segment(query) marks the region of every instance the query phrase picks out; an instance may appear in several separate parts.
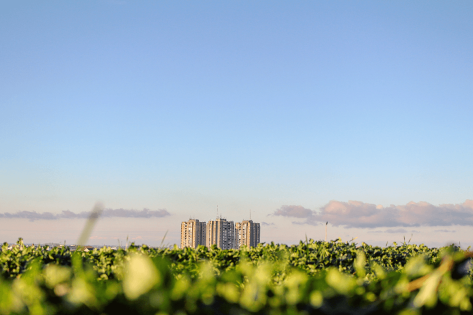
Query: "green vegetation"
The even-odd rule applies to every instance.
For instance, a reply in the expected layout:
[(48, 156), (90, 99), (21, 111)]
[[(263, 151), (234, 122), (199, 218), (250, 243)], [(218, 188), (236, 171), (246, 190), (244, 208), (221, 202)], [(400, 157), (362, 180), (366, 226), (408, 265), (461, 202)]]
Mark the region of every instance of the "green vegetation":
[(342, 242), (315, 242), (311, 240), (292, 246), (268, 244), (249, 249), (229, 250), (201, 247), (194, 249), (154, 249), (146, 246), (115, 250), (105, 247), (87, 252), (80, 250), (72, 252), (66, 247), (26, 247), (20, 239), (15, 248), (8, 250), (5, 243), (0, 254), (0, 314), (111, 314), (120, 313), (145, 314), (381, 314), (471, 314), (473, 299), (472, 270), (466, 270), (465, 266), (472, 254), (453, 246), (437, 249), (419, 245), (401, 244), (383, 248)]

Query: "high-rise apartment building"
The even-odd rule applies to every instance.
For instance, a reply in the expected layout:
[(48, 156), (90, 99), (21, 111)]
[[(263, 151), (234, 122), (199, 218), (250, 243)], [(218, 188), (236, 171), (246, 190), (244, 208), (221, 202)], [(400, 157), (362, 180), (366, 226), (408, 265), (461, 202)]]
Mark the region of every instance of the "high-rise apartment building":
[(233, 221), (228, 221), (218, 216), (215, 221), (209, 221), (206, 226), (206, 246), (209, 247), (215, 244), (218, 248), (223, 249), (231, 249), (236, 248), (235, 239), (235, 227)]
[(245, 221), (235, 223), (235, 242), (237, 249), (244, 245), (248, 247), (248, 248), (252, 247), (256, 247), (260, 242), (260, 223), (255, 223), (251, 220), (243, 220)]
[(180, 248), (188, 247), (195, 248), (199, 245), (206, 245), (206, 222), (199, 222), (199, 220), (194, 219), (190, 219), (189, 221), (181, 223), (181, 244)]

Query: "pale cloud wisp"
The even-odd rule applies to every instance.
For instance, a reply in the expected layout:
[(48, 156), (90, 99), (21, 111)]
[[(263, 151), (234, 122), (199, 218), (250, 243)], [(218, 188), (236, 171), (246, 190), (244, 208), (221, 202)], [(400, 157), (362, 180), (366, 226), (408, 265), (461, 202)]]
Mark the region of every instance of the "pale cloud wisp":
[(321, 222), (328, 222), (335, 226), (344, 226), (350, 228), (404, 227), (431, 226), (450, 226), (454, 225), (467, 226), (473, 226), (473, 200), (467, 200), (462, 204), (444, 204), (436, 206), (426, 202), (410, 202), (405, 205), (392, 205), (385, 207), (378, 205), (355, 201), (342, 202), (338, 201), (331, 201), (326, 205), (321, 207), (319, 211), (310, 210), (299, 205), (285, 205), (274, 211), (271, 215), (297, 218), (305, 220), (293, 223), (300, 224), (318, 225)]
[[(63, 210), (60, 214), (54, 214), (50, 212), (46, 212), (40, 213), (33, 211), (22, 211), (14, 213), (0, 213), (0, 218), (5, 219), (13, 219), (18, 218), (29, 219), (30, 221), (41, 220), (73, 219), (84, 218), (88, 218), (91, 213), (86, 211), (77, 213), (67, 210)], [(106, 209), (102, 212), (100, 217), (109, 217), (142, 218), (156, 218), (168, 216), (171, 214), (165, 209), (153, 210), (146, 209), (140, 210), (131, 210), (125, 209), (119, 208), (121, 209)]]

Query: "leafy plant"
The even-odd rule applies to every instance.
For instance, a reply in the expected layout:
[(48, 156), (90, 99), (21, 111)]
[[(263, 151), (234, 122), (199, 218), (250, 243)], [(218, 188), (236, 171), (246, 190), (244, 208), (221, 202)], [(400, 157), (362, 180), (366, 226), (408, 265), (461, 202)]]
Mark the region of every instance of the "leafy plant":
[(125, 249), (113, 250), (107, 246), (87, 252), (80, 250), (73, 252), (68, 247), (26, 246), (21, 239), (10, 251), (7, 244), (3, 244), (0, 256), (0, 314), (113, 314), (117, 313), (152, 314), (391, 314), (471, 314), (473, 299), (471, 271), (467, 265), (473, 254), (454, 246), (439, 249), (406, 243), (383, 248), (362, 244), (308, 240), (292, 246), (271, 243), (238, 250), (221, 250), (215, 247), (183, 248), (152, 248), (145, 245), (139, 247), (132, 243)]

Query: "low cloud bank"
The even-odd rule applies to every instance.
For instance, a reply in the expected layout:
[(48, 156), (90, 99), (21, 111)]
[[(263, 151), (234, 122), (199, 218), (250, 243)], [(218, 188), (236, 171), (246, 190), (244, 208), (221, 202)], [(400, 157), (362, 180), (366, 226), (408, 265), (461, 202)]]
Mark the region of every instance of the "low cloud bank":
[(294, 222), (292, 223), (315, 225), (327, 222), (335, 226), (344, 226), (350, 228), (404, 227), (433, 226), (449, 226), (454, 225), (469, 226), (473, 226), (473, 200), (467, 200), (462, 204), (445, 204), (437, 206), (424, 202), (410, 202), (405, 205), (392, 205), (388, 207), (356, 201), (341, 202), (339, 201), (331, 201), (317, 212), (298, 205), (285, 205), (274, 211), (271, 215), (304, 219), (302, 222)]
[(420, 233), (419, 231), (415, 230), (411, 230), (409, 231), (402, 228), (398, 228), (400, 229), (393, 229), (381, 230), (369, 231), (368, 233), (402, 233), (406, 234), (407, 233)]
[[(83, 212), (75, 213), (69, 210), (65, 210), (58, 214), (54, 214), (50, 212), (46, 212), (40, 213), (33, 211), (22, 211), (14, 213), (0, 213), (0, 218), (5, 219), (11, 219), (18, 218), (29, 219), (30, 221), (41, 220), (75, 219), (82, 218), (87, 218), (90, 216), (90, 212)], [(146, 209), (146, 208), (140, 211), (138, 210), (129, 210), (119, 208), (121, 209), (104, 209), (100, 216), (101, 217), (113, 217), (136, 218), (156, 218), (168, 216), (171, 214), (165, 209), (153, 210)]]

